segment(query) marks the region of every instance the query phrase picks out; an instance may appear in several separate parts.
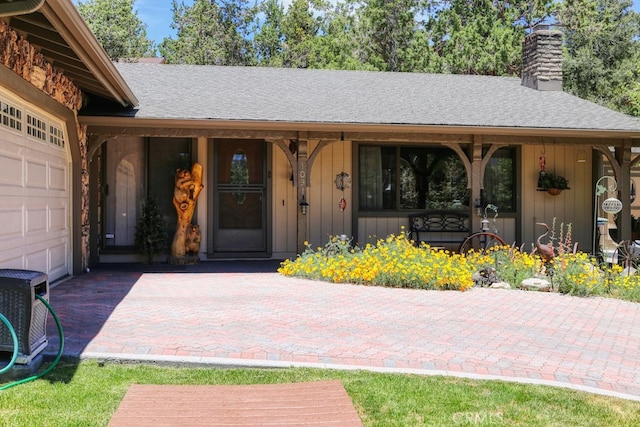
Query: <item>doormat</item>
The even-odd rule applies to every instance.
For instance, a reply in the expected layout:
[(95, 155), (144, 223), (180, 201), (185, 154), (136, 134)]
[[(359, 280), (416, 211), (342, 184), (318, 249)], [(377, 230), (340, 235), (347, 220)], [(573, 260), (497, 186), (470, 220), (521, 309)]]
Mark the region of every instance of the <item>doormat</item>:
[(109, 423), (110, 427), (125, 426), (129, 427), (160, 426), (303, 426), (307, 425), (320, 426), (363, 426), (349, 396), (340, 381), (321, 381), (317, 382), (260, 385), (232, 385), (210, 386), (172, 385), (131, 385)]

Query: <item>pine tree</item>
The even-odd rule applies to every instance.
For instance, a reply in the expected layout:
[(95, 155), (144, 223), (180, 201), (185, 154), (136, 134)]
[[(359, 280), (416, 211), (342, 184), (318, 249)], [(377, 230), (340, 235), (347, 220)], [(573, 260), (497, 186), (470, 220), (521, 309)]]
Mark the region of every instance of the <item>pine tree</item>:
[(112, 60), (134, 60), (141, 57), (150, 56), (155, 56), (156, 50), (154, 43), (147, 36), (146, 30), (147, 26), (139, 19), (137, 11), (134, 7), (135, 0), (88, 0), (84, 1), (78, 1), (77, 6), (78, 11)]
[(167, 227), (166, 222), (158, 206), (157, 202), (154, 198), (149, 196), (143, 203), (141, 214), (136, 227), (135, 242), (137, 249), (146, 256), (149, 263), (152, 264), (155, 255), (167, 248)]

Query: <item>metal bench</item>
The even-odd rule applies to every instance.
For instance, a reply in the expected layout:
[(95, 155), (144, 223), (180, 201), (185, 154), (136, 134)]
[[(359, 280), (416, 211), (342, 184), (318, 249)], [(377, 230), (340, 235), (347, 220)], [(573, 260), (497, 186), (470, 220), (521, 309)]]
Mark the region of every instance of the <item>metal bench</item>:
[(459, 246), (470, 234), (470, 216), (469, 212), (457, 210), (429, 210), (422, 212), (409, 214), (409, 224), (410, 238), (418, 245), (426, 243), (433, 247), (440, 247), (452, 250), (457, 250)]

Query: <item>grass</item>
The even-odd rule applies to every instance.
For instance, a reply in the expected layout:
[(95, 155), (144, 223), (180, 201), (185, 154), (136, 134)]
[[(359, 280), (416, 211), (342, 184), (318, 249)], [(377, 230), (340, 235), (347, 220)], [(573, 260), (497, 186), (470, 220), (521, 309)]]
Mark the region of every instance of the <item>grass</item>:
[(375, 373), (363, 371), (345, 371), (292, 368), (286, 369), (228, 369), (163, 367), (135, 364), (100, 363), (86, 360), (77, 365), (68, 361), (56, 367), (47, 377), (0, 392), (0, 426), (106, 426), (130, 384), (184, 384), (195, 385), (238, 384), (262, 384), (328, 380), (340, 380), (344, 385), (363, 421), (366, 426), (570, 426), (640, 426), (640, 402), (630, 401), (559, 388), (494, 381), (480, 381), (457, 378)]

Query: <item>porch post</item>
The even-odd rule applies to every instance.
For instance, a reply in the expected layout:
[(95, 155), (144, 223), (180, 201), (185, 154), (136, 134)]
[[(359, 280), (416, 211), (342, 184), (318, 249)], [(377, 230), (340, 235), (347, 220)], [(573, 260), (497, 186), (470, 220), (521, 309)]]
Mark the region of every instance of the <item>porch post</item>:
[(306, 189), (308, 186), (308, 164), (307, 160), (308, 146), (308, 140), (300, 138), (298, 142), (297, 161), (297, 232), (297, 253), (299, 254), (303, 252), (305, 248), (304, 242), (308, 240), (308, 213), (305, 206), (305, 213), (303, 213), (302, 206), (303, 203), (309, 203), (308, 195), (306, 193)]
[(472, 145), (472, 158), (470, 183), (471, 195), (470, 200), (472, 213), (470, 224), (471, 232), (476, 232), (480, 231), (480, 220), (476, 214), (477, 206), (482, 204), (481, 191), (483, 186), (482, 167), (482, 137), (478, 135), (474, 135)]
[(631, 238), (631, 192), (630, 184), (631, 180), (631, 144), (629, 140), (625, 140), (623, 147), (615, 147), (615, 156), (617, 161), (620, 166), (620, 176), (618, 182), (619, 197), (622, 202), (622, 209), (619, 215), (619, 220), (617, 224), (619, 232), (618, 237), (618, 241), (625, 240), (629, 241)]

